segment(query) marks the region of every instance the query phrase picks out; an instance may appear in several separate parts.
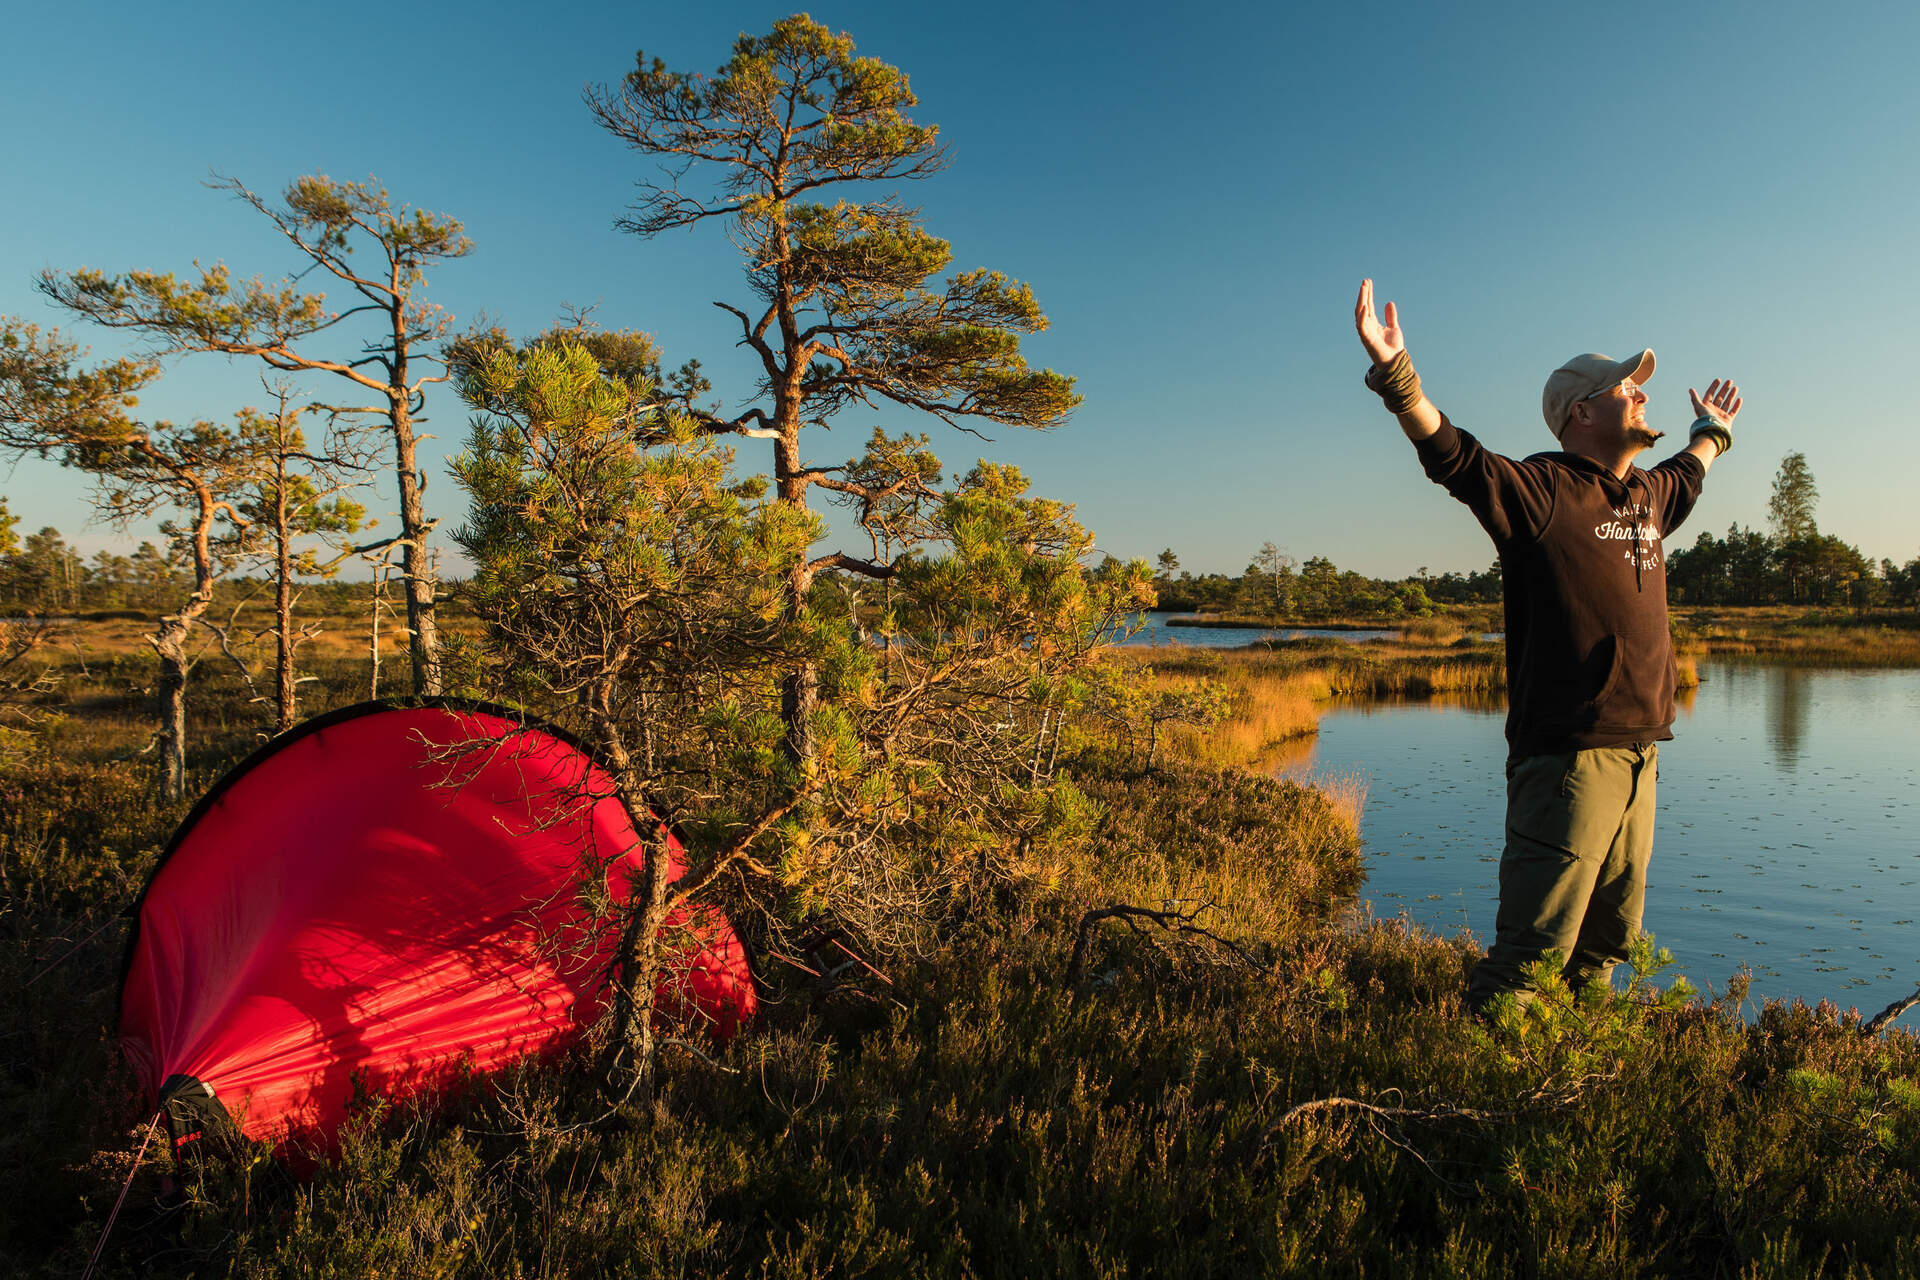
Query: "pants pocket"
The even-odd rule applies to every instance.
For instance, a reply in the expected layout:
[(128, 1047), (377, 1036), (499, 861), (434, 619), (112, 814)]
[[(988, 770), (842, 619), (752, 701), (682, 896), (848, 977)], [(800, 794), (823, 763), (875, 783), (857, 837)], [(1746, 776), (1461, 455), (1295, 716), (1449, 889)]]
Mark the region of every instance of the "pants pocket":
[(1523, 758), (1515, 763), (1509, 773), (1507, 825), (1510, 834), (1581, 860), (1604, 858), (1622, 821), (1631, 786), (1631, 766), (1618, 758), (1619, 750), (1604, 748)]

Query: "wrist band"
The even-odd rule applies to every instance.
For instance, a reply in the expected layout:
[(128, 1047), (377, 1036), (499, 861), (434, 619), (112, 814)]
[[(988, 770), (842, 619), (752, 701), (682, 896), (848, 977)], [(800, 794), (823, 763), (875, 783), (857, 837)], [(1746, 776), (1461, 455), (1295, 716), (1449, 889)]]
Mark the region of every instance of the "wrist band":
[(1366, 377), (1366, 385), (1379, 395), (1389, 412), (1399, 416), (1408, 412), (1422, 399), (1421, 382), (1404, 348), (1386, 365), (1373, 365)]
[(1719, 454), (1723, 454), (1730, 450), (1732, 443), (1731, 433), (1725, 426), (1710, 417), (1702, 416), (1695, 421), (1690, 430), (1690, 442), (1704, 436), (1712, 439)]

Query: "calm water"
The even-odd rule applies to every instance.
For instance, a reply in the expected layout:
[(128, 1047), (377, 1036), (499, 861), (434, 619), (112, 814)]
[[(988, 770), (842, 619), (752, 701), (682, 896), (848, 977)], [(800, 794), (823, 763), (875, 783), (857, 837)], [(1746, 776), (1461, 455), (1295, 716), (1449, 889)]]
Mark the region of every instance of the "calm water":
[[(1752, 997), (1830, 998), (1871, 1015), (1920, 986), (1920, 822), (1915, 798), (1920, 776), (1920, 672), (1808, 670), (1702, 662), (1703, 687), (1681, 708), (1673, 742), (1662, 744), (1657, 832), (1645, 921), (1695, 986), (1720, 988), (1742, 963), (1754, 970)], [(1484, 943), (1493, 934), (1504, 801), (1502, 708), (1404, 704), (1336, 709), (1325, 716), (1309, 754), (1284, 766), (1291, 774), (1360, 776), (1369, 783), (1362, 828), (1369, 856), (1368, 896), (1378, 916), (1406, 915), (1439, 933), (1470, 927)], [(1920, 1009), (1901, 1022), (1920, 1030)]]
[(1354, 641), (1397, 636), (1398, 631), (1380, 630), (1341, 630), (1302, 628), (1251, 629), (1204, 626), (1168, 627), (1167, 618), (1179, 615), (1163, 611), (1154, 611), (1143, 615), (1142, 629), (1127, 641), (1127, 645), (1160, 645), (1175, 643), (1194, 647), (1225, 648), (1244, 646), (1263, 639), (1289, 639), (1323, 637)]

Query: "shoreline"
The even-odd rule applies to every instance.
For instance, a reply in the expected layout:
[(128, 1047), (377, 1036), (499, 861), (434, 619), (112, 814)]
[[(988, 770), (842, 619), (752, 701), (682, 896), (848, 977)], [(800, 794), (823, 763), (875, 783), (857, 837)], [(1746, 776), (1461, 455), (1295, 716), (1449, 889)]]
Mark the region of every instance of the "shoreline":
[(1345, 621), (1329, 622), (1275, 621), (1232, 616), (1216, 616), (1200, 614), (1169, 615), (1163, 622), (1168, 627), (1212, 627), (1224, 629), (1251, 630), (1372, 631), (1390, 631), (1399, 629), (1400, 623), (1383, 621), (1378, 623)]

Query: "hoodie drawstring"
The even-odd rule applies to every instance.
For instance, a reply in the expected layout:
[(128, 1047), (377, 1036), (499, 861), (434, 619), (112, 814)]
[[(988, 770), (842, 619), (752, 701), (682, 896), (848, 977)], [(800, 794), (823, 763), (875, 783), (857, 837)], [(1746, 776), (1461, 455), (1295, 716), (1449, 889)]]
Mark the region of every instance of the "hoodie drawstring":
[[(1614, 481), (1619, 485), (1620, 495), (1617, 499), (1609, 492), (1609, 499), (1615, 502), (1616, 509), (1625, 508), (1635, 575), (1636, 592), (1644, 592), (1642, 576), (1642, 520), (1635, 494), (1637, 487), (1630, 479), (1626, 482)], [(1634, 474), (1630, 470), (1629, 478)]]

